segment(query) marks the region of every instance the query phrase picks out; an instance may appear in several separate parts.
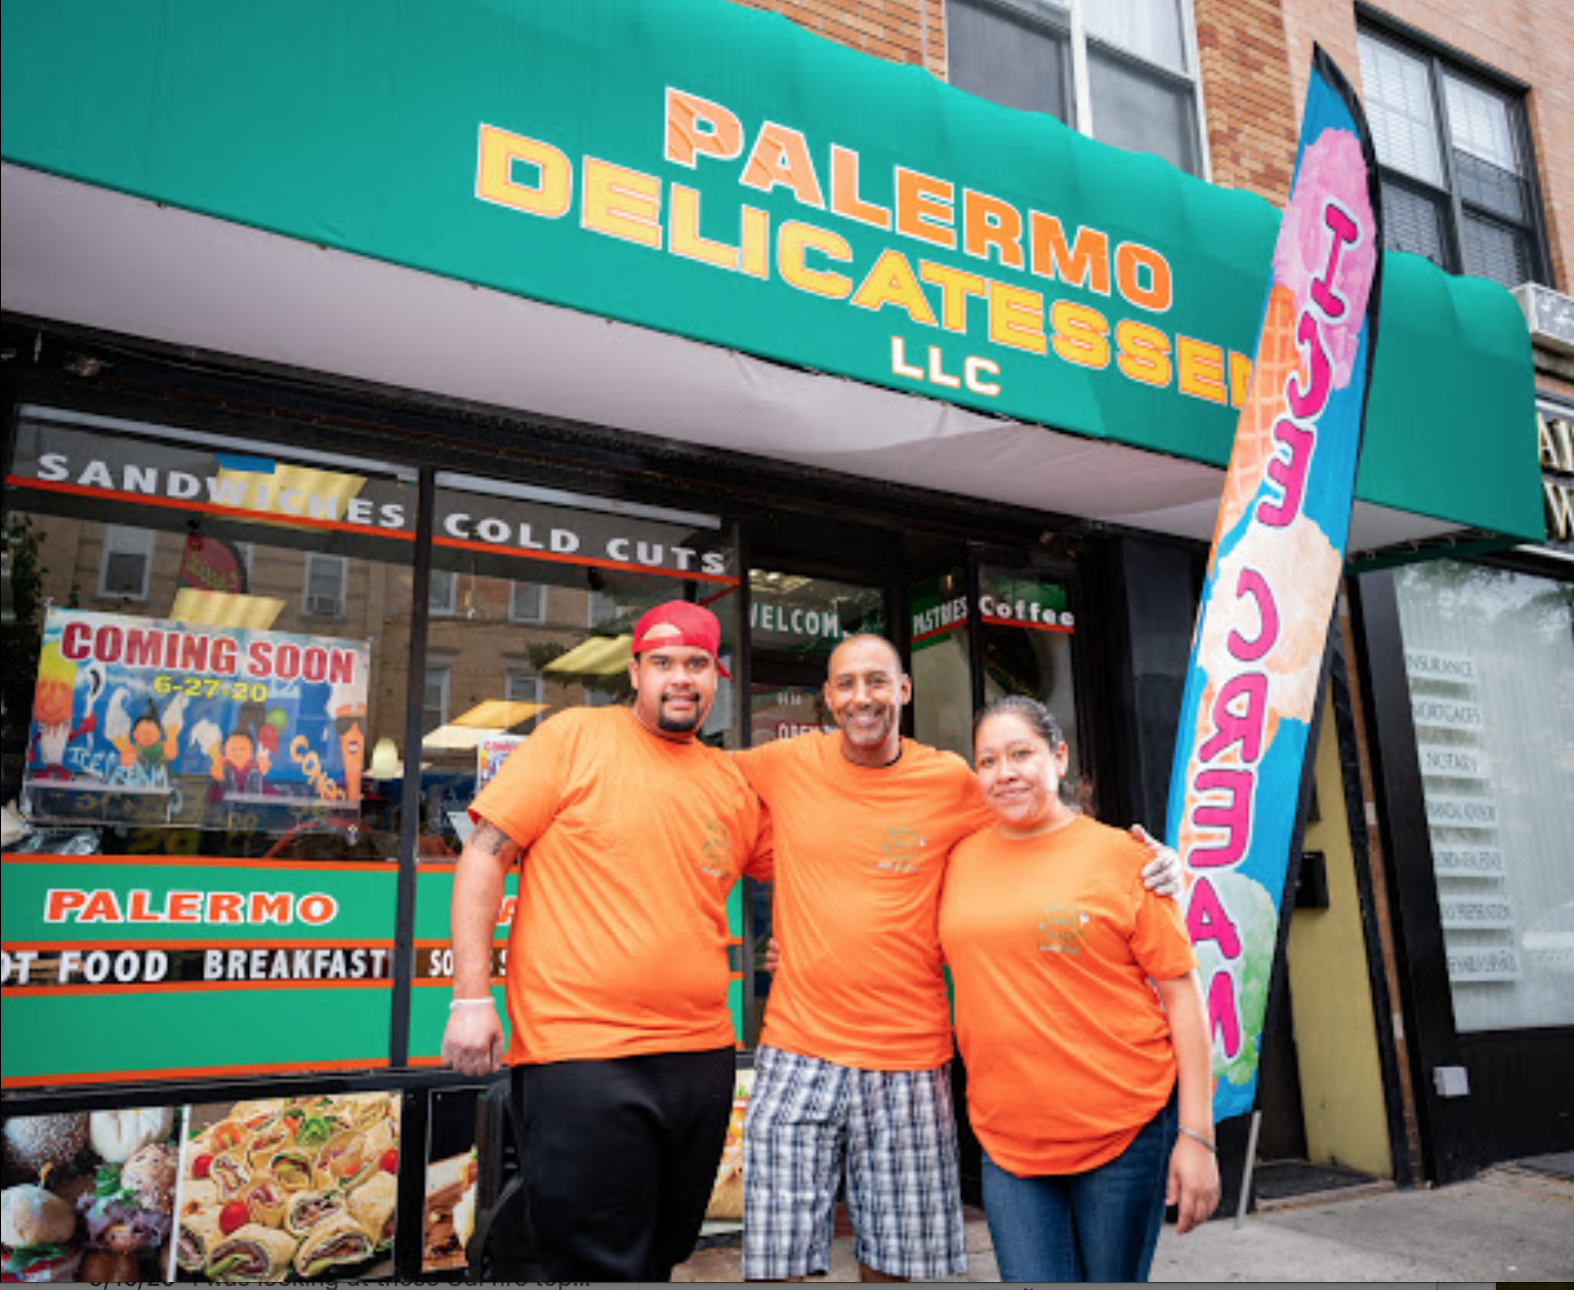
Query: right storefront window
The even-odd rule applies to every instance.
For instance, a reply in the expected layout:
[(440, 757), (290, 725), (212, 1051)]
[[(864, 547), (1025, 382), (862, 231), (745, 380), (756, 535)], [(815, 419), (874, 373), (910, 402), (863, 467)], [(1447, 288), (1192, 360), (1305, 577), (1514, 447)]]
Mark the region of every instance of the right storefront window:
[(1574, 1024), (1574, 875), (1568, 840), (1568, 810), (1574, 798), (1574, 586), (1527, 574), (1449, 560), (1402, 569), (1397, 584), (1408, 680), (1456, 1022), (1461, 1032)]

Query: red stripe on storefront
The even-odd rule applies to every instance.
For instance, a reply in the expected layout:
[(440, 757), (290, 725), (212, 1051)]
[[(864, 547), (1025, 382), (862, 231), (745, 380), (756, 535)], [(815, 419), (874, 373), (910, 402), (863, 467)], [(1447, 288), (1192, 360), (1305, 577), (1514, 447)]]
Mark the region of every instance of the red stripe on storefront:
[(221, 867), (227, 869), (257, 869), (281, 872), (343, 872), (384, 874), (391, 878), (397, 876), (397, 867), (382, 861), (347, 862), (301, 861), (207, 857), (92, 855), (69, 855), (0, 853), (0, 864), (62, 866), (91, 865), (113, 867)]
[(5, 480), (10, 486), (83, 497), (110, 499), (186, 512), (194, 511), (213, 515), (295, 527), (304, 527), (410, 541), (415, 539), (414, 532), (275, 512), (262, 512), (192, 500), (180, 500), (118, 490), (93, 488), (81, 485), (8, 475)]
[(0, 1087), (7, 1089), (35, 1088), (47, 1086), (77, 1086), (99, 1083), (126, 1082), (151, 1078), (208, 1078), (230, 1076), (333, 1072), (388, 1069), (389, 1064), (386, 1058), (323, 1062), (253, 1063), (222, 1066), (156, 1068), (83, 1073), (70, 1073), (7, 1077), (0, 1079)]
[(498, 553), (525, 559), (578, 566), (590, 566), (678, 579), (716, 583), (732, 588), (738, 584), (739, 579), (724, 575), (716, 575), (693, 571), (675, 571), (631, 563), (496, 544), (446, 537), (433, 537), (434, 545), (483, 553)]
[(1045, 631), (1061, 634), (1074, 634), (1074, 628), (1057, 624), (1037, 623), (1022, 621), (1014, 619), (1005, 619), (985, 616), (981, 620), (985, 625), (1003, 627)]

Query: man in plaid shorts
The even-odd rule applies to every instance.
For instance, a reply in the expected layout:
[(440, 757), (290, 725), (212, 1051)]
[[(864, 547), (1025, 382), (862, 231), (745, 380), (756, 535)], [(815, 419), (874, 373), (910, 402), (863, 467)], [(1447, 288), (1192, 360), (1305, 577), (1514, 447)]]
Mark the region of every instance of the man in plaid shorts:
[[(991, 821), (964, 760), (901, 737), (900, 710), (911, 699), (911, 685), (893, 645), (874, 635), (847, 638), (832, 655), (823, 692), (838, 732), (807, 734), (735, 755), (737, 764), (770, 810), (775, 840), (775, 931), (784, 949), (769, 1001), (744, 1132), (745, 1217), (743, 1272), (745, 1279), (796, 1279), (828, 1271), (836, 1191), (843, 1171), (862, 1280), (931, 1279), (961, 1274), (966, 1266), (950, 1070), (953, 1044), (936, 919), (946, 861), (954, 843)], [(1147, 839), (1162, 855), (1144, 874), (1149, 886), (1179, 891), (1179, 859)]]

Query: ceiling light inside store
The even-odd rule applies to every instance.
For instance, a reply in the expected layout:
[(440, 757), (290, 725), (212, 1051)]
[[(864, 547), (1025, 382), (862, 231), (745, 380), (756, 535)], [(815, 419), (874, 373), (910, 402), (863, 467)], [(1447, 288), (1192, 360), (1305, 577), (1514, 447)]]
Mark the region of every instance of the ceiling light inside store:
[(186, 587), (178, 588), (169, 617), (173, 621), (196, 626), (226, 628), (241, 628), (257, 631), (269, 630), (285, 608), (285, 602), (279, 598), (210, 591)]
[(613, 677), (625, 672), (632, 657), (632, 635), (621, 635), (614, 637), (592, 637), (545, 666), (541, 671), (560, 677)]

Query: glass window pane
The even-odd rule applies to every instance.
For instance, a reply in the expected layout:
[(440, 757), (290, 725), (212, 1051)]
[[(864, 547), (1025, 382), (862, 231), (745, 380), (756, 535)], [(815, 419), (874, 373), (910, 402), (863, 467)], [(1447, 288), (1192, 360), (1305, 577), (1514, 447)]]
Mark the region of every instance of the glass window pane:
[(911, 616), (911, 671), (916, 699), (914, 706), (915, 736), (923, 743), (953, 752), (972, 762), (972, 679), (968, 634), (968, 608), (965, 573), (958, 567), (914, 582), (908, 591)]
[(1443, 205), (1440, 200), (1418, 194), (1409, 189), (1390, 182), (1383, 182), (1382, 190), (1385, 246), (1389, 249), (1409, 252), (1427, 258), (1440, 267), (1448, 268)]
[[(208, 1008), (224, 1018), (223, 1064), (238, 1073), (381, 1066), (388, 1061), (398, 865), (397, 799), (381, 793), (372, 729), (404, 730), (417, 491), (389, 468), (280, 446), (38, 407), (21, 408), (5, 492), (4, 653), (0, 668), (0, 800), (16, 802), (26, 820), (0, 875), (10, 937), (39, 947), (31, 982), (42, 994), (18, 1009), (6, 990), (4, 1078), (40, 1081), (188, 1078), (210, 1060), (194, 1052), (184, 1021)], [(98, 573), (104, 547), (143, 554), (145, 599), (100, 593)], [(98, 906), (47, 912), (48, 889), (97, 894)], [(299, 1024), (307, 995), (333, 1026)], [(304, 602), (331, 593), (338, 615), (322, 618)], [(116, 964), (112, 980), (77, 966), (95, 959)], [(106, 1015), (130, 1018), (127, 1026), (104, 1026)]]
[(434, 569), (430, 572), (429, 589), (429, 612), (435, 615), (443, 615), (452, 614), (456, 611), (457, 577), (452, 571)]
[(1401, 626), (1456, 1024), (1464, 1031), (1574, 1025), (1574, 867), (1568, 863), (1568, 804), (1574, 801), (1574, 587), (1521, 573), (1443, 560), (1406, 566), (1396, 574)]
[(985, 703), (1010, 694), (1026, 694), (1046, 704), (1058, 719), (1070, 750), (1073, 779), (1082, 768), (1073, 665), (1074, 618), (1066, 585), (1037, 571), (985, 566), (980, 570), (980, 635), (984, 659)]
[(1064, 16), (1052, 5), (1035, 6), (1032, 14), (996, 0), (951, 0), (946, 12), (950, 81), (954, 86), (1004, 106), (1046, 113), (1070, 124), (1073, 120), (1069, 42)]
[(1130, 151), (1155, 153), (1187, 173), (1200, 174), (1199, 148), (1193, 113), (1193, 98), (1190, 89), (1181, 87), (1109, 52), (1089, 47), (1088, 64), (1094, 136), (1104, 142)]
[(1084, 20), (1089, 34), (1129, 52), (1179, 72), (1187, 71), (1184, 36), (1178, 0), (1095, 0), (1083, 6)]
[(1363, 98), (1380, 164), (1436, 185), (1443, 183), (1439, 135), (1426, 63), (1364, 32), (1359, 37)]
[(1516, 174), (1521, 172), (1515, 149), (1508, 101), (1501, 96), (1445, 73), (1444, 82), (1451, 138), (1454, 147), (1501, 170)]
[(1529, 216), (1527, 185), (1517, 175), (1464, 152), (1456, 151), (1454, 155), (1456, 176), (1462, 201), (1482, 207), (1509, 220), (1524, 222)]
[(1531, 280), (1529, 236), (1522, 230), (1510, 228), (1467, 214), (1462, 222), (1463, 272), (1491, 279), (1510, 289)]

